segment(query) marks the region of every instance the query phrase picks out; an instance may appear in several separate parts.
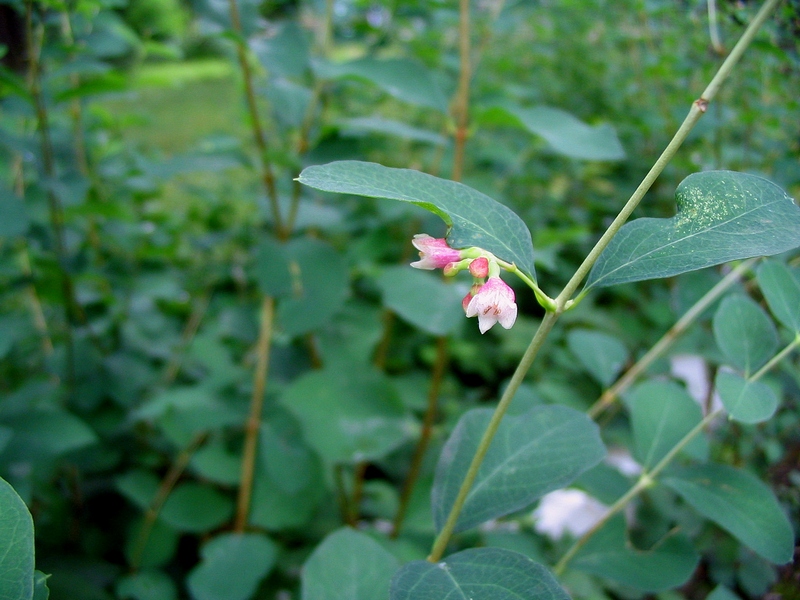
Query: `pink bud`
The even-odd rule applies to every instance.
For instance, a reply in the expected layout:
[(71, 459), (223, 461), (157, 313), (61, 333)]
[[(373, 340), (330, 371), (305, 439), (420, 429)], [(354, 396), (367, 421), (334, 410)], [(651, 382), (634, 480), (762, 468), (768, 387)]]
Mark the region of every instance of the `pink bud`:
[(469, 302), (466, 308), (466, 317), (478, 316), (480, 332), (484, 333), (498, 322), (508, 330), (515, 322), (517, 315), (517, 309), (514, 291), (498, 277), (491, 277), (482, 285)]
[(487, 257), (480, 257), (475, 259), (471, 262), (469, 266), (469, 270), (472, 276), (476, 278), (482, 279), (487, 277), (489, 269), (489, 263)]
[(412, 267), (429, 270), (446, 267), (448, 264), (459, 261), (461, 258), (460, 251), (449, 247), (445, 239), (441, 238), (433, 238), (426, 234), (418, 234), (413, 237), (412, 243), (420, 252), (420, 256), (421, 260), (411, 263)]

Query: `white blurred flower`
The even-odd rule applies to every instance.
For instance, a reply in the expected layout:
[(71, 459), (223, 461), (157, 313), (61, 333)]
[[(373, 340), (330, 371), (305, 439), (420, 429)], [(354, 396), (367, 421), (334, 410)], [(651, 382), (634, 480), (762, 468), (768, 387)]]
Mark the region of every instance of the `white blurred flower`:
[(566, 532), (577, 538), (592, 528), (603, 516), (609, 508), (584, 492), (576, 489), (564, 489), (549, 493), (542, 497), (533, 514), (535, 521), (534, 527), (536, 531), (558, 541)]

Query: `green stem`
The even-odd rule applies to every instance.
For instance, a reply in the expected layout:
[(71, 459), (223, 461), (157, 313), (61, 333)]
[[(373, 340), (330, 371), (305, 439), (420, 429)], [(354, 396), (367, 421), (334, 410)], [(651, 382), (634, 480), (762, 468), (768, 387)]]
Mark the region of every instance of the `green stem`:
[(431, 562), (436, 562), (441, 558), (452, 535), (459, 515), (477, 475), (479, 468), (495, 434), (508, 408), (532, 363), (536, 357), (560, 313), (548, 312), (545, 316), (515, 371), (499, 402), (481, 439), (444, 526), (435, 540), (430, 554), (427, 560)]
[(612, 517), (623, 510), (631, 500), (637, 497), (640, 493), (654, 484), (656, 476), (660, 474), (685, 447), (711, 422), (721, 413), (723, 409), (718, 409), (705, 417), (674, 446), (651, 471), (642, 473), (635, 485), (616, 501), (596, 524), (573, 544), (554, 567), (553, 571), (556, 576), (560, 576), (570, 561), (595, 533), (601, 529)]
[(455, 181), (461, 181), (463, 172), (464, 152), (468, 134), (469, 90), (471, 76), (470, 53), (470, 0), (459, 0), (459, 43), (460, 65), (459, 81), (453, 108), (453, 115), (456, 123), (453, 170), (451, 178)]
[(614, 402), (638, 377), (642, 373), (675, 342), (680, 335), (717, 299), (732, 285), (740, 280), (745, 271), (749, 270), (761, 258), (753, 258), (739, 264), (691, 307), (655, 345), (641, 358), (616, 382), (604, 392), (588, 412), (589, 416), (594, 419)]
[(632, 213), (651, 186), (674, 156), (697, 122), (705, 112), (724, 81), (728, 77), (761, 26), (781, 0), (767, 0), (747, 28), (700, 97), (694, 101), (685, 119), (674, 136), (620, 212), (577, 270), (555, 301), (558, 307), (563, 307), (573, 295), (600, 255)]
[(760, 369), (754, 374), (748, 378), (748, 381), (755, 381), (759, 379), (776, 365), (784, 358), (796, 348), (800, 346), (800, 333), (797, 333), (794, 339), (778, 353), (774, 356)]

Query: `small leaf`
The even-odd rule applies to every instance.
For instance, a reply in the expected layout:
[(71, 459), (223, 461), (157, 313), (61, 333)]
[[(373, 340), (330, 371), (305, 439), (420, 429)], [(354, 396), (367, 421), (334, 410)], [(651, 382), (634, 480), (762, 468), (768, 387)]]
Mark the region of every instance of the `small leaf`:
[(247, 600), (253, 596), (260, 582), (271, 570), (277, 557), (277, 545), (264, 535), (255, 533), (226, 533), (216, 537), (201, 548), (201, 562), (187, 576), (187, 585), (194, 600)]
[(233, 513), (233, 502), (225, 495), (211, 487), (192, 482), (186, 482), (175, 487), (163, 505), (159, 518), (176, 530), (197, 533), (204, 533), (218, 527), (227, 521)]
[(424, 65), (416, 61), (402, 58), (386, 59), (363, 58), (343, 63), (319, 63), (315, 66), (318, 76), (324, 79), (351, 77), (367, 80), (379, 87), (397, 99), (417, 105), (432, 108), (442, 112), (447, 112), (447, 100)]
[(149, 570), (125, 576), (119, 580), (116, 589), (117, 597), (123, 600), (176, 600), (178, 596), (176, 587), (171, 578), (161, 571)]
[[(702, 411), (698, 405), (681, 386), (673, 382), (652, 380), (639, 385), (625, 399), (630, 411), (637, 459), (645, 469), (653, 467), (688, 433), (702, 420)], [(698, 446), (703, 441), (692, 441)]]
[(713, 318), (713, 331), (717, 345), (732, 365), (749, 375), (768, 361), (774, 354), (778, 346), (778, 337), (773, 322), (761, 307), (747, 296), (737, 294), (724, 297)]
[(451, 281), (448, 283), (442, 280), (441, 276), (401, 266), (386, 268), (378, 278), (377, 282), (383, 295), (384, 304), (404, 319), (422, 330), (432, 334), (442, 336), (453, 332), (464, 323), (465, 319), (461, 301), (469, 288)]
[(373, 163), (354, 161), (340, 161), (304, 169), (298, 179), (303, 184), (325, 191), (404, 201), (417, 205), (438, 215), (450, 227), (447, 238), (450, 245), (455, 248), (478, 246), (494, 254), (500, 259), (513, 263), (528, 276), (535, 277), (533, 262), (533, 249), (530, 232), (522, 220), (510, 209), (487, 196), (462, 184), (442, 179), (414, 170), (390, 168)]
[(714, 588), (714, 589), (706, 598), (706, 600), (741, 600), (739, 596), (730, 591), (728, 588), (721, 584)]
[(302, 77), (309, 66), (309, 45), (306, 33), (296, 22), (288, 21), (277, 34), (269, 38), (257, 37), (250, 42), (251, 48), (261, 63), (264, 69), (272, 76), (293, 77)]
[(7, 461), (36, 459), (64, 454), (97, 442), (97, 437), (93, 430), (82, 420), (69, 412), (59, 409), (35, 409), (24, 413), (3, 419), (3, 424), (14, 430), (14, 436), (3, 453), (3, 458)]
[(649, 279), (668, 277), (738, 259), (783, 253), (800, 245), (800, 209), (780, 187), (763, 178), (730, 171), (710, 171), (693, 174), (683, 180), (676, 190), (677, 216), (666, 219), (640, 218), (624, 225), (598, 259), (587, 280), (586, 289)]
[(689, 579), (697, 566), (699, 558), (690, 540), (681, 533), (670, 534), (649, 550), (636, 549), (627, 541), (624, 517), (617, 515), (602, 527), (575, 556), (572, 563), (575, 569), (605, 577), (640, 590), (653, 593), (681, 586)]
[(338, 122), (343, 136), (358, 136), (368, 134), (379, 134), (388, 135), (412, 141), (429, 143), (443, 146), (449, 143), (448, 139), (440, 134), (424, 129), (413, 127), (401, 121), (397, 121), (374, 116), (342, 120)]
[(526, 108), (508, 105), (491, 108), (478, 118), (483, 121), (496, 122), (506, 120), (511, 124), (523, 127), (531, 133), (542, 137), (548, 142), (555, 152), (572, 158), (588, 160), (620, 160), (625, 158), (625, 152), (612, 126), (608, 124), (590, 126), (566, 111), (546, 106), (537, 106)]
[(32, 517), (26, 505), (10, 484), (0, 477), (0, 597), (4, 600), (31, 600), (34, 590), (34, 530)]
[[(585, 414), (563, 406), (548, 405), (536, 407), (518, 416), (506, 416), (499, 427), (479, 470), (462, 510), (455, 531), (468, 529), (490, 519), (502, 516), (527, 507), (544, 494), (569, 484), (583, 472), (600, 462), (605, 455), (605, 449), (599, 436), (598, 428)], [(473, 409), (464, 414), (442, 450), (436, 470), (432, 499), (434, 518), (437, 530), (441, 529), (450, 511), (481, 437), (491, 419), (492, 411), (488, 409)]]
[(623, 343), (614, 337), (599, 331), (580, 329), (575, 329), (568, 332), (567, 341), (569, 349), (581, 362), (595, 379), (604, 386), (610, 385), (614, 380), (628, 359), (628, 352)]
[(800, 332), (800, 309), (800, 279), (784, 264), (774, 260), (768, 260), (761, 264), (757, 272), (757, 279), (760, 287), (774, 316), (787, 327), (796, 333)]
[(758, 554), (775, 564), (785, 564), (791, 560), (794, 552), (794, 536), (791, 525), (772, 491), (766, 485), (749, 473), (722, 464), (707, 464), (683, 468), (664, 479), (663, 483), (675, 491), (690, 505), (703, 516), (716, 523)]
[(778, 398), (769, 386), (759, 381), (751, 381), (743, 378), (738, 374), (720, 370), (717, 374), (715, 382), (716, 389), (726, 410), (732, 419), (746, 423), (757, 423), (765, 421), (772, 417), (778, 406), (779, 402)]
[(343, 528), (329, 535), (314, 551), (304, 565), (301, 576), (301, 600), (379, 600), (387, 597), (391, 578), (399, 565), (396, 558), (367, 535), (348, 528)]
[(424, 560), (413, 561), (403, 566), (392, 579), (389, 600), (432, 600), (436, 599), (483, 600), (569, 600), (569, 596), (560, 586), (558, 582), (546, 568), (520, 553), (500, 548), (473, 548), (456, 553), (435, 564)]

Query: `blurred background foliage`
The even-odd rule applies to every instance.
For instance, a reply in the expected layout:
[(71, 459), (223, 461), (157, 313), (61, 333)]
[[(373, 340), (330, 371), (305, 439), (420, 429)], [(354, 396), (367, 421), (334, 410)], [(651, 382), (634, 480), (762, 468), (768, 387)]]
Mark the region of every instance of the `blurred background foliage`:
[[(52, 599), (299, 598), (299, 569), (321, 539), (343, 523), (360, 523), (402, 560), (424, 557), (433, 533), (427, 498), (438, 449), (463, 411), (492, 402), (519, 360), (542, 314), (531, 296), (519, 287), (520, 316), (514, 329), (480, 336), (474, 322), (459, 318), (441, 332), (425, 321), (425, 312), (462, 310), (445, 286), (437, 297), (419, 298), (419, 273), (395, 267), (412, 260), (411, 235), (444, 233), (441, 223), (413, 207), (315, 194), (292, 181), (303, 166), (353, 157), (450, 177), (453, 161), (452, 99), (458, 78), (458, 6), (450, 1), (239, 1), (240, 28), (233, 25), (225, 0), (2, 0), (4, 64), (0, 79), (0, 473), (28, 504), (36, 525), (36, 567), (47, 574)], [(657, 157), (757, 7), (751, 2), (722, 0), (716, 7), (716, 47), (706, 2), (650, 0), (485, 1), (472, 3), (473, 71), (463, 182), (514, 208), (533, 231), (539, 285), (556, 294)], [(800, 195), (800, 4), (786, 1), (634, 216), (674, 215), (674, 188), (688, 174), (706, 168), (739, 170), (767, 177), (796, 198)], [(593, 371), (569, 344), (569, 331), (599, 330), (621, 345), (630, 366), (723, 274), (711, 269), (669, 280), (625, 285), (595, 293), (563, 318), (517, 401), (588, 408), (617, 373)], [(712, 451), (721, 461), (751, 469), (772, 486), (797, 527), (800, 517), (800, 364), (795, 353), (771, 381), (783, 400), (777, 416), (765, 425), (731, 425), (717, 432)], [(695, 522), (703, 564), (680, 594), (701, 599), (720, 582), (747, 598), (798, 590), (797, 573), (761, 562), (708, 523)], [(271, 349), (249, 510), (241, 507), (242, 458), (265, 296), (277, 298)], [(440, 414), (398, 542), (379, 534), (394, 520), (428, 397), (438, 394)], [(473, 531), (460, 543), (505, 545), (552, 563), (565, 546), (534, 531), (528, 514), (511, 529)], [(555, 107), (602, 133), (589, 160), (563, 130), (547, 137), (547, 123), (524, 124), (518, 111), (537, 106)], [(701, 357), (700, 377), (707, 379), (722, 359), (712, 339), (710, 310), (671, 353)], [(640, 505), (641, 544), (676, 520), (675, 499), (655, 494)], [(237, 565), (221, 565), (230, 531), (245, 528), (255, 534), (244, 554), (258, 557), (249, 578), (230, 578)], [(591, 576), (573, 576), (568, 587), (575, 598), (641, 597), (644, 593)], [(602, 423), (609, 446), (630, 446), (627, 418), (617, 412)], [(246, 85), (250, 85), (266, 144), (256, 144)], [(665, 358), (651, 368), (650, 375), (669, 376), (672, 363)], [(354, 418), (358, 436), (330, 426)], [(274, 200), (291, 232), (275, 226)], [(747, 277), (738, 290), (761, 298)], [(237, 52), (245, 47), (246, 74)]]

